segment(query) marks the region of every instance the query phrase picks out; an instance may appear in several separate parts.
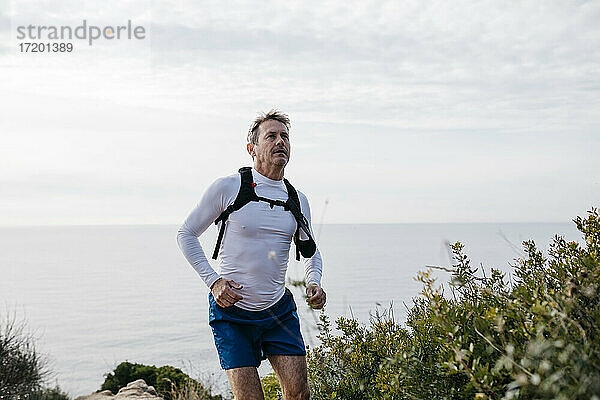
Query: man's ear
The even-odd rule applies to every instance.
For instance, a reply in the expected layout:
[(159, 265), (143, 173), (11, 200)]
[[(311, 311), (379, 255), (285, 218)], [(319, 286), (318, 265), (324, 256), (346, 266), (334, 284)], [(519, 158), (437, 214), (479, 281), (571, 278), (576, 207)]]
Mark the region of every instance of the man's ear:
[(253, 159), (254, 157), (254, 144), (250, 143), (247, 144), (247, 149), (248, 153), (252, 156)]

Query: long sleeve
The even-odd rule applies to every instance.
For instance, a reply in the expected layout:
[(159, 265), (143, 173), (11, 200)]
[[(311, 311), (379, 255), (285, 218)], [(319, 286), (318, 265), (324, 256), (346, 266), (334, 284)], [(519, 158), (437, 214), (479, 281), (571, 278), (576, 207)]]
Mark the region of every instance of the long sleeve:
[(211, 185), (206, 191), (197, 205), (192, 211), (178, 230), (177, 235), (177, 240), (179, 247), (190, 264), (209, 288), (219, 279), (219, 276), (211, 266), (197, 238), (209, 227), (225, 208), (224, 204), (224, 200), (227, 196), (227, 192), (231, 190), (228, 186), (228, 178), (220, 178)]
[[(315, 253), (311, 258), (303, 258), (303, 262), (305, 267), (305, 280), (307, 285), (314, 283), (321, 287), (322, 269), (322, 258), (318, 246)], [(316, 241), (312, 226), (310, 208), (307, 198), (299, 191), (299, 200), (300, 198), (302, 212), (308, 221), (312, 237)], [(307, 240), (308, 238), (302, 231), (301, 236), (301, 240)]]

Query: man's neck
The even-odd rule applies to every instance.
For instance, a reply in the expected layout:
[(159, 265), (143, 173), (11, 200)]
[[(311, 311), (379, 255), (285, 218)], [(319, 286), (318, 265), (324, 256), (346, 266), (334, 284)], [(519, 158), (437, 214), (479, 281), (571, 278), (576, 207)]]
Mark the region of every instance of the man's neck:
[(262, 175), (270, 179), (275, 180), (282, 180), (284, 176), (284, 170), (285, 166), (280, 166), (272, 164), (269, 165), (261, 164), (255, 161), (254, 165), (254, 169)]

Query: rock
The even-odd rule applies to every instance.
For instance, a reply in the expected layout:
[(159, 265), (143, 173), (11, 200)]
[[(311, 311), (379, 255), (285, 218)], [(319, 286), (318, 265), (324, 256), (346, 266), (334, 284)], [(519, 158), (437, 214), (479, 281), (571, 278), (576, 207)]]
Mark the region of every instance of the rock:
[(85, 396), (79, 396), (74, 400), (143, 400), (163, 400), (163, 398), (159, 396), (153, 386), (148, 386), (142, 378), (129, 383), (127, 386), (120, 389), (117, 395), (113, 395), (111, 391), (107, 390)]
[(158, 396), (158, 395), (154, 387), (153, 386), (149, 386), (148, 385), (147, 392), (156, 396)]
[(109, 390), (105, 390), (105, 391), (89, 394), (91, 395), (81, 396), (78, 397), (74, 400), (106, 400), (111, 398), (114, 397), (111, 391)]

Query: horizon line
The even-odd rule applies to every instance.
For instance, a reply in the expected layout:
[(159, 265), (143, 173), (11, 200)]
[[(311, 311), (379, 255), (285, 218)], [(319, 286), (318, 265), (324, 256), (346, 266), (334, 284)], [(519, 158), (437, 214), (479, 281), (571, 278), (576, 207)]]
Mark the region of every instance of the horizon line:
[[(317, 223), (313, 223), (312, 226), (331, 225), (417, 225), (428, 225), (473, 224), (569, 224), (573, 223), (573, 219), (569, 221), (494, 221), (472, 222), (457, 221), (447, 222), (359, 222), (337, 223), (325, 223), (321, 224)], [(111, 226), (115, 227), (136, 226), (177, 226), (182, 225), (175, 223), (108, 223), (104, 224), (39, 224), (35, 225), (31, 224), (15, 225), (4, 225), (0, 224), (0, 229), (5, 228), (40, 228), (63, 227), (107, 227)]]

